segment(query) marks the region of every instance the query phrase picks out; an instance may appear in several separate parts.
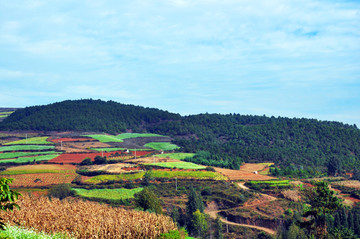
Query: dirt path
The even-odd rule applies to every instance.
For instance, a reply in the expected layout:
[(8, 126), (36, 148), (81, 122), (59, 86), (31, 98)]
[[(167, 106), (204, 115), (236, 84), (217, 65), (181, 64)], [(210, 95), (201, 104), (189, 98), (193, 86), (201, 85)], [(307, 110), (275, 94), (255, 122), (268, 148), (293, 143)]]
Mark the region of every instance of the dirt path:
[[(252, 228), (263, 231), (272, 235), (275, 235), (276, 233), (275, 231), (269, 228), (256, 226), (254, 225), (243, 224), (232, 222), (220, 217), (220, 220), (224, 223), (237, 226), (247, 227)], [(210, 215), (211, 218), (216, 219), (217, 217), (217, 213), (221, 211), (213, 211), (205, 209), (205, 213), (209, 215)]]
[[(269, 228), (257, 226), (256, 225), (242, 224), (229, 221), (223, 218), (219, 219), (224, 223), (237, 226), (247, 227), (252, 228), (263, 231), (272, 235), (275, 235), (276, 233), (275, 231)], [(214, 201), (214, 203), (209, 204), (205, 211), (206, 214), (210, 215), (211, 218), (216, 219), (217, 215), (220, 211), (221, 210), (218, 210), (217, 206)], [(245, 206), (246, 207), (251, 207), (268, 202), (272, 201), (277, 200), (277, 198), (269, 195), (260, 193), (260, 196), (264, 198), (265, 202), (262, 200), (258, 201), (255, 203), (251, 203)], [(249, 188), (245, 186), (245, 182), (240, 182), (236, 184), (241, 188), (245, 190), (249, 190)]]

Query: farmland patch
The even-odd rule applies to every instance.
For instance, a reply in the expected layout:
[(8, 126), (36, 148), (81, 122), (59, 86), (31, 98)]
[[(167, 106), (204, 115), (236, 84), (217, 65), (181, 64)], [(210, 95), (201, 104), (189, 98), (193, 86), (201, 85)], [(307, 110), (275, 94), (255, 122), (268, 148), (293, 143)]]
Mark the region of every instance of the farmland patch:
[(55, 149), (55, 146), (41, 145), (13, 145), (11, 146), (6, 146), (0, 147), (0, 152), (4, 152), (9, 151), (7, 152), (16, 151), (35, 151), (33, 150), (39, 151), (44, 150)]
[(152, 143), (148, 143), (144, 145), (144, 147), (151, 148), (155, 150), (162, 150), (166, 151), (173, 150), (181, 148), (177, 146), (177, 145), (169, 143), (170, 142), (150, 142)]
[(31, 137), (33, 138), (24, 139), (16, 141), (9, 142), (4, 145), (24, 144), (53, 144), (52, 142), (48, 142), (47, 139), (50, 137)]
[(86, 189), (76, 188), (74, 189), (73, 189), (77, 194), (78, 195), (82, 197), (92, 199), (92, 198), (101, 199), (120, 200), (134, 198), (134, 194), (141, 192), (144, 188), (124, 189), (126, 188), (112, 189), (94, 189), (88, 190)]
[(188, 162), (184, 162), (178, 161), (180, 162), (165, 162), (149, 163), (145, 163), (145, 165), (150, 165), (167, 168), (171, 168), (186, 169), (204, 169), (207, 167), (200, 165)]

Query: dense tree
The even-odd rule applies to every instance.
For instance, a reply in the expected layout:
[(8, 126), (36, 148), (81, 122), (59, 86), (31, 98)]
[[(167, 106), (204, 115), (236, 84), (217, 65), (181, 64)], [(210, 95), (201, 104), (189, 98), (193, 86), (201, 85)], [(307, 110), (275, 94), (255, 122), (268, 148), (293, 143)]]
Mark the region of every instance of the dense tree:
[(135, 193), (135, 197), (136, 205), (146, 211), (154, 212), (158, 214), (161, 214), (162, 212), (162, 208), (160, 200), (158, 198), (153, 191), (152, 192), (149, 188), (145, 187), (142, 191), (136, 194)]
[(327, 234), (327, 226), (326, 215), (334, 212), (341, 207), (341, 201), (338, 197), (334, 196), (334, 191), (330, 190), (328, 184), (325, 182), (317, 182), (311, 192), (309, 192), (307, 196), (308, 196), (307, 203), (310, 204), (310, 208), (304, 213), (304, 217), (309, 217), (312, 219), (303, 223), (307, 228), (310, 232), (313, 231), (317, 238), (324, 238)]
[(192, 234), (196, 234), (197, 236), (198, 230), (197, 225), (194, 224), (194, 222), (199, 219), (197, 219), (193, 218), (196, 216), (200, 216), (198, 214), (194, 215), (195, 211), (199, 211), (199, 213), (203, 213), (205, 207), (200, 193), (196, 192), (196, 191), (191, 185), (190, 190), (188, 196), (188, 200), (186, 204), (187, 222), (187, 227), (188, 231)]

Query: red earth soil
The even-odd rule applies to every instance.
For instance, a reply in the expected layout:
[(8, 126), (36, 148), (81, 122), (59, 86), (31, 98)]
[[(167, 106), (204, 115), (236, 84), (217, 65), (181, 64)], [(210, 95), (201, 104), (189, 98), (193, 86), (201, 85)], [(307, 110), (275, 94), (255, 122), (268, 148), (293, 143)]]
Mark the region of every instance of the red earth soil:
[[(65, 153), (55, 158), (50, 160), (49, 162), (54, 163), (81, 163), (84, 159), (88, 157), (92, 159), (93, 161), (96, 156), (104, 156), (108, 157), (112, 155), (112, 154), (119, 153), (120, 155), (124, 155), (128, 154), (121, 151), (114, 151), (112, 152), (106, 152), (100, 153), (102, 152), (96, 153)], [(140, 151), (135, 154), (139, 157), (140, 156), (142, 156), (151, 153), (150, 151)]]
[(91, 138), (61, 138), (57, 139), (49, 139), (50, 142), (56, 143), (60, 143), (61, 141), (64, 142), (69, 142), (84, 141), (95, 141), (95, 139)]

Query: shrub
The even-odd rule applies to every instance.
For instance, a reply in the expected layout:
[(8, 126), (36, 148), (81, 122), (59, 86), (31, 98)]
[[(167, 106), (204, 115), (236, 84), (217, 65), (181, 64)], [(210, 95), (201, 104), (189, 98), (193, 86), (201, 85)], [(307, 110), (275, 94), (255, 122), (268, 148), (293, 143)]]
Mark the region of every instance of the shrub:
[(61, 200), (69, 196), (73, 196), (73, 193), (71, 188), (69, 184), (58, 184), (60, 185), (56, 185), (50, 188), (48, 192), (48, 196), (51, 197), (59, 198)]

